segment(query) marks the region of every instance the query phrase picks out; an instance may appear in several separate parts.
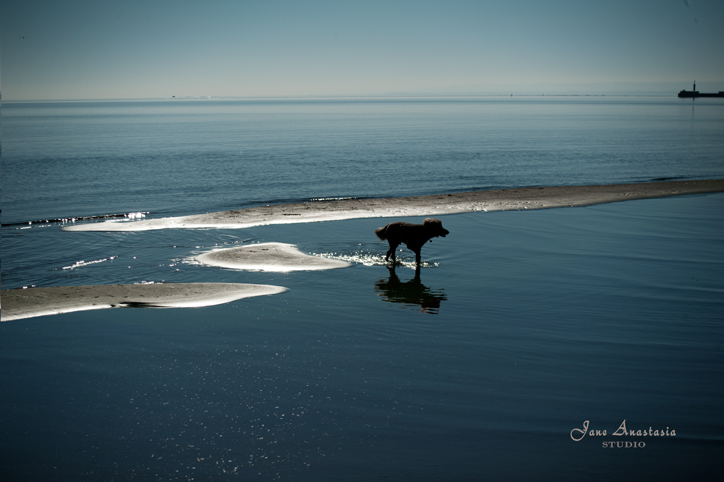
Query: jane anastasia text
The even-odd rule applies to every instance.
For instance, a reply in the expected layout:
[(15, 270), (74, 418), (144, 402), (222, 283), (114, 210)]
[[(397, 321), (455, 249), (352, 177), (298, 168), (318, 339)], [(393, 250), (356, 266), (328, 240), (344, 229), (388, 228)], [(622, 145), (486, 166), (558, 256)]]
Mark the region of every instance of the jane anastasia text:
[[(648, 430), (644, 429), (627, 429), (625, 418), (616, 431), (610, 434), (613, 436), (622, 437), (622, 436), (631, 437), (672, 437), (676, 436), (676, 431), (667, 427), (665, 429), (654, 429), (650, 426)], [(593, 437), (608, 436), (607, 430), (593, 429), (589, 429), (590, 423), (587, 419), (583, 424), (582, 428), (573, 428), (570, 433), (571, 439), (577, 442), (582, 440), (587, 435)], [(645, 442), (641, 441), (627, 442), (605, 441), (601, 444), (603, 448), (641, 448), (645, 447)]]

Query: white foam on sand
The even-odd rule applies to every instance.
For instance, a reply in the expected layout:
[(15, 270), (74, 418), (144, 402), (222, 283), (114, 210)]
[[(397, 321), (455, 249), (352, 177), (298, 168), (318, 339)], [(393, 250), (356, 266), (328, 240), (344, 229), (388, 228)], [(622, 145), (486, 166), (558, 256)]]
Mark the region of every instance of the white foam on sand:
[(282, 286), (230, 283), (165, 283), (159, 284), (103, 285), (85, 286), (51, 287), (5, 290), (2, 293), (3, 306), (1, 316), (3, 322), (41, 316), (80, 311), (113, 308), (138, 307), (155, 308), (182, 308), (211, 306), (249, 297), (278, 294), (288, 290)]
[(628, 184), (572, 186), (535, 187), (493, 190), (410, 197), (371, 199), (338, 199), (256, 207), (237, 210), (178, 217), (132, 221), (110, 221), (66, 226), (61, 229), (68, 231), (139, 231), (165, 229), (240, 228), (276, 224), (288, 224), (379, 217), (401, 217), (441, 215), (469, 212), (543, 209), (561, 207), (583, 206), (620, 201), (699, 193), (724, 191), (724, 180), (705, 180), (701, 181), (674, 181)]
[(196, 260), (201, 263), (207, 265), (240, 270), (282, 272), (305, 270), (322, 270), (349, 267), (349, 262), (304, 254), (297, 249), (295, 245), (275, 242), (270, 242), (216, 250), (197, 256)]

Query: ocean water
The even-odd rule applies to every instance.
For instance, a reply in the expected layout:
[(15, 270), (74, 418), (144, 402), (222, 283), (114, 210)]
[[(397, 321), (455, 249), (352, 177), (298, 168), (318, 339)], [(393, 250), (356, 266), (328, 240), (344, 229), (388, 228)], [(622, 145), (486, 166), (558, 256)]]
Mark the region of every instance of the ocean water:
[[(276, 284), (290, 288), (286, 293), (197, 309), (122, 309), (74, 313), (0, 323), (2, 457), (2, 480), (556, 480), (649, 477), (704, 479), (720, 474), (718, 459), (724, 447), (724, 249), (724, 193), (551, 210), (461, 214), (441, 217), (450, 235), (426, 245), (419, 277), (406, 264), (392, 269), (381, 263), (387, 247), (372, 232), (388, 220), (367, 219), (229, 230), (174, 230), (127, 233), (61, 232), (62, 223), (39, 220), (138, 212), (150, 217), (188, 214), (315, 198), (411, 195), (518, 186), (636, 182), (662, 178), (697, 179), (724, 177), (724, 103), (660, 98), (493, 98), (457, 99), (209, 101), (3, 104), (3, 185), (2, 288), (146, 282), (236, 282)], [(295, 244), (304, 252), (353, 261), (349, 268), (318, 272), (269, 273), (226, 270), (197, 264), (193, 257), (214, 248), (268, 240)], [(613, 435), (624, 424), (635, 436)], [(576, 442), (584, 425), (595, 432)], [(670, 435), (643, 435), (650, 428)]]
[(494, 98), (305, 100), (12, 103), (3, 105), (3, 224), (47, 219), (142, 211), (157, 216), (179, 215), (317, 198), (406, 196), (508, 187), (637, 182), (659, 179), (704, 179), (724, 176), (723, 153), (724, 103), (719, 99), (572, 97)]

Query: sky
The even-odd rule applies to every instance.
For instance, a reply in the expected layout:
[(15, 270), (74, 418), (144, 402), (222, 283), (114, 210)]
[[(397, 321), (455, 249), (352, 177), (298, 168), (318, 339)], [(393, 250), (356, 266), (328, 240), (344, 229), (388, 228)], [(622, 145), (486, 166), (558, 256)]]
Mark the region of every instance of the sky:
[(441, 1), (322, 1), (50, 0), (4, 0), (0, 15), (0, 73), (2, 100), (162, 98), (196, 96), (246, 97), (420, 95), (601, 93), (620, 92), (678, 92), (696, 81), (700, 91), (724, 91), (724, 0), (709, 0)]

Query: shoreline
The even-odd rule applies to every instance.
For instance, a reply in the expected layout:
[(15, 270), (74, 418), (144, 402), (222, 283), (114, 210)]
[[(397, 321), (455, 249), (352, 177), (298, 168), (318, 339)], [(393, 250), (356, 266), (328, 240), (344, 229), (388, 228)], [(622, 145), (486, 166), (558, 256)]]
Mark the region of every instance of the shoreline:
[(162, 283), (160, 284), (127, 284), (76, 286), (42, 287), (22, 289), (2, 290), (2, 296), (5, 305), (0, 321), (4, 322), (36, 317), (81, 311), (118, 308), (185, 308), (211, 306), (250, 297), (272, 295), (284, 292), (288, 288), (272, 285), (229, 283)]
[(348, 267), (352, 265), (349, 262), (308, 255), (298, 250), (296, 245), (276, 242), (268, 242), (266, 243), (252, 244), (231, 248), (221, 248), (197, 256), (195, 260), (205, 265), (236, 270), (278, 272), (287, 273), (293, 271), (315, 271)]
[(236, 229), (275, 224), (290, 224), (364, 218), (424, 216), (479, 212), (543, 209), (562, 207), (578, 207), (631, 200), (719, 192), (724, 191), (724, 179), (714, 180), (668, 181), (645, 183), (569, 186), (529, 187), (394, 198), (351, 199), (331, 200), (261, 206), (242, 209), (194, 215), (134, 221), (109, 221), (68, 226), (62, 227), (63, 231), (140, 231), (164, 229), (184, 229), (217, 228)]

